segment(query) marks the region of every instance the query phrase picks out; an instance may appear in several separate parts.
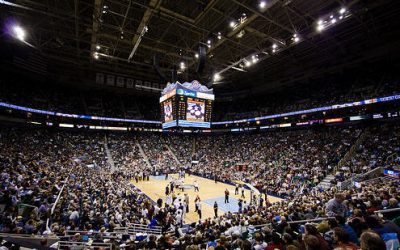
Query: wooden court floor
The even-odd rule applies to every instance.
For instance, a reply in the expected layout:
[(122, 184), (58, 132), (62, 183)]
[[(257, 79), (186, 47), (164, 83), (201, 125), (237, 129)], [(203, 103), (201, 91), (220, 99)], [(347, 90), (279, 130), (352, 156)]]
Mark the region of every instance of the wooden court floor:
[[(196, 179), (199, 185), (199, 192), (195, 192), (194, 188), (187, 189), (183, 192), (178, 189), (173, 190), (177, 196), (187, 193), (189, 197), (189, 213), (185, 214), (184, 222), (187, 223), (197, 222), (199, 219), (198, 213), (194, 212), (195, 208), (194, 200), (198, 194), (202, 203), (202, 220), (214, 216), (214, 212), (213, 205), (216, 200), (219, 208), (218, 215), (221, 215), (229, 211), (234, 212), (238, 211), (237, 204), (241, 194), (235, 196), (235, 187), (221, 182), (216, 183), (212, 180), (196, 176), (188, 176), (187, 174), (183, 184), (193, 184)], [(165, 177), (158, 176), (156, 177), (150, 177), (150, 181), (140, 181), (137, 183), (132, 180), (132, 184), (133, 184), (154, 201), (160, 198), (163, 200), (163, 204), (165, 204), (166, 197), (165, 192), (165, 188), (170, 182), (172, 177), (177, 178), (177, 174), (173, 175), (169, 175), (169, 180), (165, 180)], [(230, 204), (224, 204), (224, 192), (227, 187), (230, 193)], [(250, 198), (250, 190), (245, 189), (245, 199), (248, 205), (249, 204)], [(273, 203), (283, 199), (271, 196), (268, 196), (269, 201)]]

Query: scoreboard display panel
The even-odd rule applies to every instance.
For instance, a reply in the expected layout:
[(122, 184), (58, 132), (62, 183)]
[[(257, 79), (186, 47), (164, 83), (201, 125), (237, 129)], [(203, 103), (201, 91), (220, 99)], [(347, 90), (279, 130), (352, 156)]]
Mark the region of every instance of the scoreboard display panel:
[(175, 127), (198, 128), (210, 128), (211, 124), (211, 118), (214, 96), (209, 89), (206, 93), (204, 88), (202, 88), (203, 92), (190, 89), (191, 85), (183, 85), (177, 82), (174, 87), (169, 89), (163, 93), (163, 94), (160, 98), (160, 105), (162, 124), (163, 129)]

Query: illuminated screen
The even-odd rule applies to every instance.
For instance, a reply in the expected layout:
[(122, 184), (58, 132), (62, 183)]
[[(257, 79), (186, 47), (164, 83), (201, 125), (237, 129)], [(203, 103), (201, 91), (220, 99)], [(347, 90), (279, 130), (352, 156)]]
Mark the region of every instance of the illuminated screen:
[(188, 121), (203, 122), (205, 118), (205, 102), (202, 100), (198, 100), (200, 99), (195, 100), (191, 98), (187, 98), (187, 102), (186, 119)]
[(164, 103), (164, 107), (163, 105), (164, 111), (164, 122), (169, 122), (173, 120), (173, 112), (172, 101), (170, 100), (165, 102)]

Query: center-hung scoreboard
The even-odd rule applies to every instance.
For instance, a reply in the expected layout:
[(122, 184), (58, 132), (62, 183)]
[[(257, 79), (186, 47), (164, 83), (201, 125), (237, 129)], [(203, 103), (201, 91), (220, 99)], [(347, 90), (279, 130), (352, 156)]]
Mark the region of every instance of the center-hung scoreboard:
[(213, 103), (215, 97), (212, 89), (208, 89), (206, 86), (202, 85), (196, 81), (189, 83), (187, 82), (182, 84), (178, 82), (172, 84), (168, 84), (166, 88), (164, 89), (160, 98), (160, 104), (162, 123), (162, 128), (165, 129), (175, 127), (211, 128), (211, 118)]

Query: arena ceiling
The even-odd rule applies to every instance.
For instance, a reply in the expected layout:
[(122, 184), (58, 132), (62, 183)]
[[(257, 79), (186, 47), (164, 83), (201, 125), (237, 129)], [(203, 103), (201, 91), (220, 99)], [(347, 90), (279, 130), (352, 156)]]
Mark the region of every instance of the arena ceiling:
[[(13, 18), (27, 30), (27, 42), (42, 53), (63, 71), (67, 72), (76, 68), (120, 74), (151, 81), (162, 82), (153, 67), (152, 56), (157, 55), (161, 71), (169, 78), (174, 65), (178, 70), (178, 80), (200, 79), (204, 83), (216, 82), (213, 87), (231, 91), (237, 89), (265, 86), (273, 86), (293, 81), (300, 81), (316, 75), (363, 63), (398, 54), (398, 22), (399, 7), (396, 1), (327, 0), (321, 1), (309, 0), (137, 0), (10, 0), (0, 2), (3, 19)], [(205, 46), (207, 51), (205, 67), (202, 74), (196, 72), (198, 61), (197, 56), (199, 45)], [(319, 20), (324, 20), (323, 27), (318, 31)], [(137, 46), (131, 60), (128, 60), (136, 44)], [(340, 13), (344, 7), (346, 13)], [(143, 32), (146, 26), (147, 32)]]

